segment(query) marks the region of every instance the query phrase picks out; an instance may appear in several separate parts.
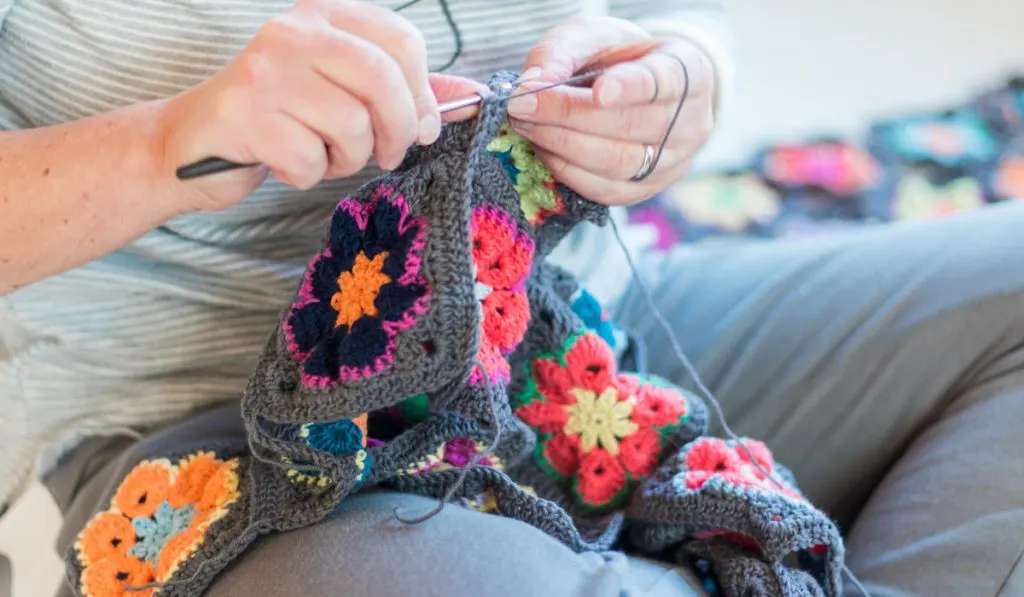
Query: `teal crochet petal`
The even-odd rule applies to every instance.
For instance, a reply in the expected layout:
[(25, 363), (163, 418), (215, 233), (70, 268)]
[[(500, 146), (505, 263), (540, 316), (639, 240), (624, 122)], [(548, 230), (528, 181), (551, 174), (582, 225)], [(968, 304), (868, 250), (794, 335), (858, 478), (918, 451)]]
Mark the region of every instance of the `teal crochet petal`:
[(127, 552), (146, 561), (157, 563), (160, 552), (171, 537), (186, 529), (191, 522), (194, 515), (194, 507), (190, 504), (176, 510), (166, 501), (161, 504), (152, 518), (140, 517), (133, 519), (132, 524), (137, 536), (137, 543)]

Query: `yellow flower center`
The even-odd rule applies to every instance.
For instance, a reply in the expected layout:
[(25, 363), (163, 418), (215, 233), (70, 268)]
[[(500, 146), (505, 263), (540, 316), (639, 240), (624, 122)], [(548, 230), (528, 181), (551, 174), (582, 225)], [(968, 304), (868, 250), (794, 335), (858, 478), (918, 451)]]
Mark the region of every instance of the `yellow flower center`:
[(564, 406), (569, 416), (563, 431), (567, 434), (580, 436), (583, 453), (591, 451), (599, 444), (612, 455), (618, 455), (618, 440), (634, 433), (639, 428), (631, 419), (633, 404), (632, 400), (618, 401), (618, 391), (613, 387), (608, 387), (598, 395), (594, 391), (578, 388), (571, 389), (571, 393), (576, 400), (576, 404)]
[(388, 252), (381, 252), (371, 260), (367, 258), (364, 252), (360, 250), (350, 271), (341, 273), (337, 280), (339, 290), (332, 297), (330, 303), (338, 315), (334, 326), (351, 325), (365, 315), (375, 317), (378, 313), (375, 302), (381, 288), (392, 280), (382, 270)]

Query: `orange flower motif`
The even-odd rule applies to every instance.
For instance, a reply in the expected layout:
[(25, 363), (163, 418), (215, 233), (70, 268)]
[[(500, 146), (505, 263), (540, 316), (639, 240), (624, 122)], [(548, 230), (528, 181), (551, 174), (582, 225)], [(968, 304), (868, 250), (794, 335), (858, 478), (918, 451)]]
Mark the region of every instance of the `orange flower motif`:
[(170, 462), (166, 460), (156, 460), (142, 463), (134, 468), (122, 483), (115, 496), (114, 503), (120, 512), (130, 518), (152, 516), (163, 502), (168, 499), (172, 480)]
[(154, 582), (166, 582), (202, 545), (210, 525), (228, 513), (228, 508), (239, 496), (238, 459), (219, 461), (212, 452), (200, 452), (182, 459), (176, 465), (165, 459), (141, 462), (128, 474), (115, 494), (109, 509), (94, 516), (80, 534), (75, 544), (76, 554), (83, 568), (79, 583), (84, 597), (152, 597), (157, 589), (135, 591), (130, 588)]
[(131, 547), (135, 544), (136, 536), (130, 520), (119, 514), (104, 511), (92, 519), (83, 531), (79, 542), (80, 560), (86, 566), (110, 556), (117, 555), (124, 556)]
[(236, 498), (238, 494), (239, 479), (236, 470), (239, 462), (232, 460), (221, 464), (216, 472), (207, 484), (199, 504), (199, 510), (204, 511), (212, 511), (220, 508)]
[(137, 587), (153, 582), (155, 578), (154, 572), (151, 567), (136, 557), (114, 554), (85, 569), (81, 579), (81, 586), (85, 595), (99, 597), (152, 597), (154, 589), (146, 589), (139, 591), (132, 591), (129, 587)]
[(180, 463), (178, 473), (170, 492), (169, 500), (172, 507), (176, 509), (181, 508), (188, 504), (200, 501), (209, 481), (218, 470), (219, 462), (212, 452), (201, 452), (184, 460)]
[(156, 577), (159, 582), (166, 582), (174, 573), (201, 545), (203, 538), (202, 533), (193, 528), (191, 528), (170, 538), (161, 551), (156, 571)]

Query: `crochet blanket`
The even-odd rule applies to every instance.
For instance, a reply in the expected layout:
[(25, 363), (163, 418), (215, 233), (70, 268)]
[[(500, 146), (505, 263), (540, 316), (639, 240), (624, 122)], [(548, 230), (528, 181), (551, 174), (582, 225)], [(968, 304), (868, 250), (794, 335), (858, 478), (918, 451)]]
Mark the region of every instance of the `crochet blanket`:
[(339, 202), (318, 253), (258, 360), (242, 402), (247, 444), (193, 446), (139, 463), (110, 498), (109, 508), (93, 517), (67, 555), (69, 581), (81, 597), (198, 595), (260, 536), (315, 524), (333, 516), (343, 498), (371, 485), (428, 495), (531, 524), (578, 551), (617, 548), (699, 565), (715, 590), (730, 596), (838, 596), (843, 547), (837, 527), (802, 496), (789, 474), (761, 443), (727, 441), (707, 436), (707, 410), (695, 397), (663, 379), (622, 370), (623, 338), (570, 275), (544, 262), (547, 254), (582, 219), (603, 225), (607, 211), (554, 181), (525, 142), (505, 124), (505, 106), (515, 78), (496, 74), (478, 120), (449, 126), (435, 145), (411, 150), (402, 166)]

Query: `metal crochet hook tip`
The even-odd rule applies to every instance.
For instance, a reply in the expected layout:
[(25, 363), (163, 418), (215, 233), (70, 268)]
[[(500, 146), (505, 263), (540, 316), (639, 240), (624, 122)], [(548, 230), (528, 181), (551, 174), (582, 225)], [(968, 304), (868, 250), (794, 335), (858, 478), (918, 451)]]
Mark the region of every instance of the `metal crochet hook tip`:
[[(181, 167), (176, 170), (176, 177), (180, 180), (188, 180), (210, 175), (239, 169), (255, 167), (259, 165), (258, 163), (238, 163), (215, 157), (209, 157)], [(442, 114), (478, 105), (489, 95), (482, 92), (468, 97), (444, 102), (439, 104), (439, 110)]]

